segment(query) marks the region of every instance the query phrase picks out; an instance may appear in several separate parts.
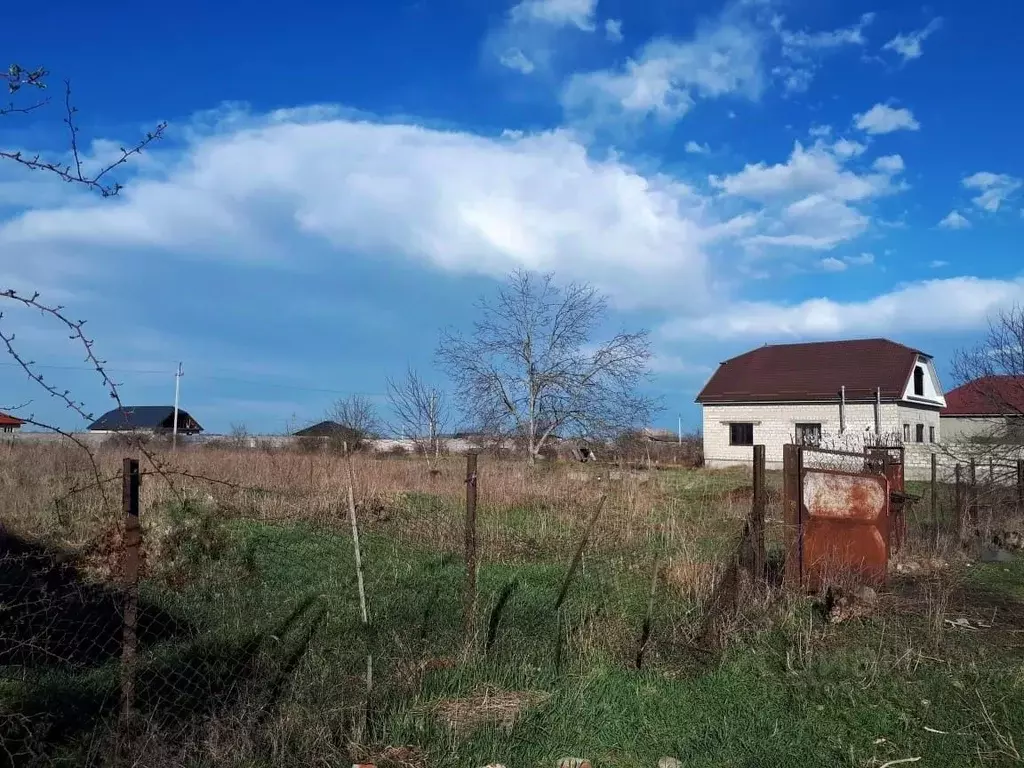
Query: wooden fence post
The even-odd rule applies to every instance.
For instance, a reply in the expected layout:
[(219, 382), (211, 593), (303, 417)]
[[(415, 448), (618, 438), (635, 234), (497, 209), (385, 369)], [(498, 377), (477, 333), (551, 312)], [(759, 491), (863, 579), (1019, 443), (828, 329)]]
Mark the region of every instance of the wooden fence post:
[(1017, 475), (1016, 479), (1018, 508), (1020, 509), (1024, 509), (1024, 459), (1018, 459), (1016, 463)]
[(464, 605), (464, 635), (467, 643), (471, 641), (475, 626), (477, 603), (477, 538), (476, 523), (477, 501), (477, 471), (478, 457), (476, 453), (468, 453), (467, 457), (466, 472), (466, 509), (464, 558), (466, 567), (463, 599)]
[(126, 729), (131, 726), (135, 689), (135, 669), (137, 650), (138, 585), (141, 539), (140, 518), (140, 483), (139, 460), (126, 457), (123, 461), (123, 485), (124, 543), (123, 578), (125, 586), (121, 669), (121, 712), (122, 724)]
[(765, 445), (754, 445), (753, 450), (753, 491), (751, 525), (750, 533), (752, 538), (754, 579), (758, 582), (764, 580), (766, 575), (765, 560), (766, 560), (764, 526), (766, 511), (766, 490), (765, 486), (766, 462)]
[(978, 506), (977, 472), (976, 461), (972, 457), (969, 464), (968, 514), (969, 522), (973, 525), (977, 526)]
[(933, 452), (931, 455), (931, 481), (930, 492), (931, 514), (934, 531), (934, 539), (936, 548), (938, 547), (939, 537), (939, 522), (938, 511), (937, 488), (938, 484), (937, 455)]

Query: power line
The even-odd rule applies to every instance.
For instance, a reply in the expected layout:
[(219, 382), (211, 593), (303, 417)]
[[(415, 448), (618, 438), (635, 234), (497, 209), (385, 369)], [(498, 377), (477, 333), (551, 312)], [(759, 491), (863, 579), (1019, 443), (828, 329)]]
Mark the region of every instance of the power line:
[[(251, 386), (340, 395), (344, 396), (357, 395), (365, 397), (384, 397), (385, 393), (354, 392), (329, 388), (309, 387), (228, 376), (221, 376), (209, 374), (192, 373), (191, 378), (249, 385)], [(165, 376), (174, 373), (174, 369), (170, 368), (164, 370), (148, 369), (131, 369), (109, 368), (104, 367), (105, 371), (110, 374), (126, 375), (156, 375)], [(89, 372), (95, 372), (95, 368), (87, 366), (76, 366), (37, 364), (33, 364), (31, 368), (42, 370), (59, 370)], [(0, 362), (0, 367), (23, 368), (18, 363)]]

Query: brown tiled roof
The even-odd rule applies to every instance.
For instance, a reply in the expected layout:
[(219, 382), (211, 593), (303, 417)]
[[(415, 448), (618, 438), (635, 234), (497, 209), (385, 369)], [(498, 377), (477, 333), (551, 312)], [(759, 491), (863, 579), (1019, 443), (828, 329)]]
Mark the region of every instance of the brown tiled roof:
[(24, 421), (16, 417), (11, 416), (0, 411), (0, 427), (19, 427), (23, 425)]
[(942, 416), (952, 416), (1003, 415), (1024, 414), (1024, 377), (1004, 376), (988, 376), (969, 382), (946, 393), (946, 407), (940, 412)]
[(905, 390), (918, 355), (928, 356), (918, 350), (884, 339), (864, 339), (840, 341), (766, 345), (723, 362), (696, 398), (698, 403), (733, 402), (831, 401), (839, 398), (840, 388), (845, 386), (847, 400), (874, 399), (876, 388), (881, 388), (882, 399), (899, 399)]

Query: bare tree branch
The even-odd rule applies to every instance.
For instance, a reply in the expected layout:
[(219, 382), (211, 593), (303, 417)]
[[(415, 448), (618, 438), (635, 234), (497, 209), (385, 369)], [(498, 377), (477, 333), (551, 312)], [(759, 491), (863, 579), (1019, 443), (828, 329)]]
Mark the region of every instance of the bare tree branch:
[(381, 425), (376, 407), (372, 401), (360, 395), (353, 395), (347, 398), (338, 400), (326, 411), (326, 417), (337, 424), (342, 428), (340, 434), (336, 435), (337, 440), (348, 444), (353, 448), (359, 448), (368, 440), (379, 436), (381, 429)]
[[(77, 108), (72, 104), (72, 90), (69, 81), (65, 81), (64, 107), (65, 115), (63, 119), (69, 133), (71, 161), (65, 162), (42, 158), (41, 154), (27, 155), (19, 150), (0, 150), (0, 158), (17, 163), (28, 169), (50, 173), (66, 182), (82, 185), (105, 197), (117, 196), (123, 187), (118, 182), (106, 182), (109, 173), (128, 162), (131, 157), (139, 154), (153, 142), (161, 138), (168, 124), (162, 122), (131, 146), (121, 147), (119, 156), (96, 171), (86, 171), (78, 141), (79, 128), (76, 123)], [(45, 89), (48, 71), (41, 68), (29, 71), (15, 64), (0, 76), (0, 81), (6, 82), (10, 94), (17, 94), (24, 88)], [(49, 100), (45, 99), (25, 106), (18, 106), (12, 101), (8, 107), (0, 108), (0, 117), (15, 114), (27, 114), (47, 105)]]
[(393, 420), (389, 425), (390, 431), (408, 438), (429, 458), (440, 454), (440, 439), (449, 422), (449, 412), (445, 395), (440, 389), (426, 384), (413, 368), (409, 366), (404, 379), (398, 381), (387, 379), (387, 397), (393, 413)]
[(523, 438), (531, 462), (554, 436), (574, 436), (601, 439), (648, 421), (658, 404), (637, 391), (647, 376), (651, 350), (647, 332), (620, 333), (607, 341), (595, 344), (592, 338), (607, 312), (607, 300), (588, 284), (557, 285), (551, 274), (539, 276), (520, 270), (512, 273), (493, 302), (479, 301), (480, 316), (470, 336), (444, 331), (436, 356), (454, 382), (461, 405), (469, 417), (481, 430)]

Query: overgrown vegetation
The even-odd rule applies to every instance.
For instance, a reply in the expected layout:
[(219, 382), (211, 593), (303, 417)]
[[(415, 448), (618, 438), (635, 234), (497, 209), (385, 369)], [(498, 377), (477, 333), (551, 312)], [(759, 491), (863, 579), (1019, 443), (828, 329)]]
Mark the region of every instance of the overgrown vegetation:
[[(107, 764), (117, 752), (142, 766), (343, 765), (370, 759), (383, 766), (552, 765), (565, 756), (587, 757), (596, 766), (654, 766), (664, 754), (698, 766), (879, 766), (891, 760), (920, 756), (922, 765), (1007, 765), (1019, 763), (1024, 720), (1020, 634), (1024, 624), (1020, 563), (971, 563), (949, 550), (937, 557), (927, 512), (912, 512), (908, 561), (919, 570), (895, 577), (869, 616), (829, 623), (816, 600), (769, 588), (727, 619), (724, 647), (702, 643), (706, 603), (731, 552), (750, 504), (750, 477), (741, 471), (644, 471), (565, 463), (529, 467), (518, 461), (481, 460), (479, 481), (480, 617), (477, 634), (467, 646), (461, 630), (464, 462), (441, 457), (434, 471), (416, 458), (352, 457), (371, 629), (362, 629), (346, 508), (347, 470), (338, 455), (264, 451), (178, 451), (175, 467), (221, 479), (216, 485), (181, 476), (177, 494), (156, 473), (143, 478), (144, 569), (135, 730), (117, 729), (119, 667), (117, 625), (118, 600), (119, 524), (117, 483), (110, 485), (105, 502), (77, 448), (17, 445), (2, 448), (0, 514), (8, 536), (3, 603), (21, 619), (3, 622), (0, 728), (11, 764)], [(607, 497), (561, 610), (554, 607), (584, 528), (602, 495)], [(12, 578), (12, 564), (26, 561), (15, 540), (48, 565), (46, 585)], [(11, 655), (31, 613), (46, 653), (28, 660)], [(773, 492), (769, 512), (770, 550), (780, 557), (780, 502)], [(654, 606), (641, 670), (636, 667), (656, 567)], [(98, 456), (104, 476), (117, 476), (119, 453)], [(365, 667), (368, 651), (374, 654), (374, 679), (367, 706)]]

